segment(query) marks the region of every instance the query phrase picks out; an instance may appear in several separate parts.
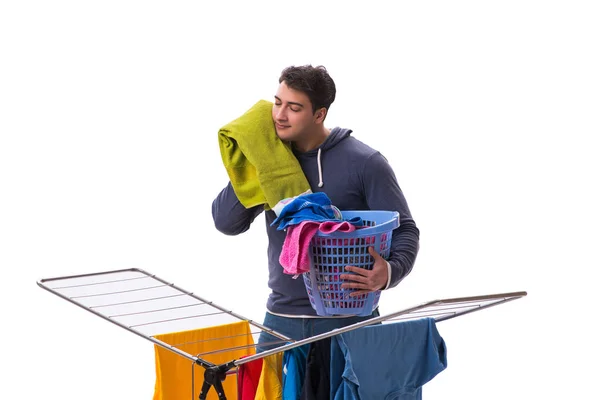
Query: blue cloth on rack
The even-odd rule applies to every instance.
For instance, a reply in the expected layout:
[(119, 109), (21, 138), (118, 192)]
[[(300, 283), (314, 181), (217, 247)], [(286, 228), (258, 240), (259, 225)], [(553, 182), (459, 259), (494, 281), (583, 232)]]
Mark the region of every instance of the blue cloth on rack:
[(283, 396), (283, 400), (299, 400), (303, 384), (305, 377), (307, 356), (309, 347), (309, 345), (307, 344), (284, 351), (283, 358), (282, 388)]
[(445, 343), (437, 330), (434, 319), (428, 318), (410, 321), (368, 326), (333, 336), (331, 341), (330, 398), (348, 400), (354, 399), (417, 400), (422, 399), (422, 386), (447, 367), (446, 350)]
[[(336, 209), (327, 195), (323, 192), (311, 193), (298, 196), (284, 206), (281, 210), (279, 215), (271, 224), (271, 226), (278, 225), (277, 230), (283, 230), (289, 225), (296, 225), (304, 221), (313, 221), (317, 222), (334, 221), (341, 221)], [(362, 219), (358, 217), (347, 220), (355, 226), (362, 226)]]

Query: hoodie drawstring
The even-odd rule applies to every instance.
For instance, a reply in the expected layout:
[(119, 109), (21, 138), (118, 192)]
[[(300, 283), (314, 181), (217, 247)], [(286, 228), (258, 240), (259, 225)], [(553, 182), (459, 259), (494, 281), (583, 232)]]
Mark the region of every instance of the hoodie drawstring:
[(321, 148), (319, 147), (317, 156), (318, 172), (319, 176), (319, 180), (318, 187), (323, 187), (324, 184), (322, 175), (321, 156)]

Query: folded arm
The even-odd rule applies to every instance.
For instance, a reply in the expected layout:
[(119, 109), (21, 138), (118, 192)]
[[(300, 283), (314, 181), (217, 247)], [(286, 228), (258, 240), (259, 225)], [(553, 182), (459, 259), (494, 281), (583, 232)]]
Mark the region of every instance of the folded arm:
[(363, 184), (369, 208), (375, 210), (398, 211), (400, 218), (400, 226), (393, 231), (390, 254), (387, 260), (390, 266), (391, 274), (389, 281), (385, 288), (390, 288), (394, 287), (411, 272), (419, 250), (419, 239), (420, 233), (412, 216), (404, 195), (398, 183), (394, 172), (383, 155), (375, 153), (366, 164), (363, 175)]
[(212, 203), (212, 214), (214, 223), (217, 230), (227, 235), (237, 235), (247, 231), (254, 220), (264, 209), (264, 205), (259, 205), (248, 209), (243, 206), (238, 199), (230, 182), (219, 194)]

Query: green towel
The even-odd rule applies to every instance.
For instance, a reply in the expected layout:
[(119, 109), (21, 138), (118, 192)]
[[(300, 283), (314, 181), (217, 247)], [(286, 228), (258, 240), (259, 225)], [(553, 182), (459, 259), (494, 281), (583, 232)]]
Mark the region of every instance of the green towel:
[(277, 136), (271, 114), (273, 103), (265, 100), (260, 100), (241, 116), (219, 129), (219, 143), (222, 159), (234, 190), (240, 202), (247, 208), (262, 204), (268, 209), (273, 208), (280, 200), (300, 195), (311, 188), (300, 166), (289, 145), (280, 140)]

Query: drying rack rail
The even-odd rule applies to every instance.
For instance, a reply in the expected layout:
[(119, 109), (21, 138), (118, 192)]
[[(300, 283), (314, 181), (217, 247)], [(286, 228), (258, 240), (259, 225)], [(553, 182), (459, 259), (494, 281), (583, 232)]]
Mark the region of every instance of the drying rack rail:
[[(205, 368), (203, 384), (199, 399), (204, 400), (210, 388), (214, 387), (220, 399), (226, 399), (221, 383), (229, 373), (242, 364), (358, 328), (379, 323), (388, 323), (421, 318), (433, 318), (438, 322), (446, 320), (518, 299), (528, 295), (524, 291), (434, 300), (412, 307), (357, 323), (297, 341), (179, 287), (141, 269), (124, 269), (87, 274), (43, 279), (37, 282), (40, 287), (92, 313), (190, 361)], [(174, 345), (162, 341), (157, 336), (168, 333), (196, 329), (247, 320), (251, 328), (248, 334), (254, 337), (264, 331), (275, 339), (270, 344), (275, 348), (220, 364), (212, 363), (206, 360), (205, 354), (191, 354)], [(240, 349), (238, 348), (219, 348), (218, 353)]]

